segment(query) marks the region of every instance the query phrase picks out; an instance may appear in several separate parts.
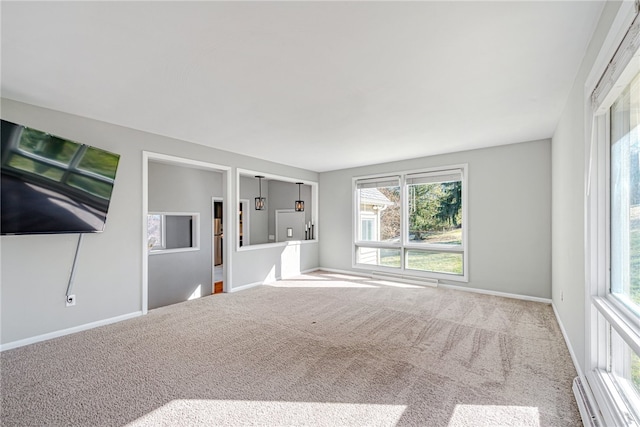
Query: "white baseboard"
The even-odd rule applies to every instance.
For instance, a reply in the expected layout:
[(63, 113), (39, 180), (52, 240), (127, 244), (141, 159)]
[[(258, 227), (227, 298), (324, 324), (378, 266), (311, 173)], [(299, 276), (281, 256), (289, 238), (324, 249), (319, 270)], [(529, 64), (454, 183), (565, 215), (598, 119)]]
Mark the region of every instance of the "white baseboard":
[[(575, 398), (578, 405), (580, 414), (583, 421), (583, 426), (588, 427), (596, 425), (603, 425), (599, 413), (599, 409), (589, 386), (589, 383), (584, 375), (572, 346), (565, 328), (554, 303), (552, 302), (552, 308), (567, 347), (573, 364), (576, 370), (578, 376), (574, 381), (572, 389)], [(581, 387), (577, 386), (581, 383)]]
[(314, 271), (326, 271), (331, 273), (344, 274), (355, 276), (365, 277), (365, 275), (357, 274), (356, 272), (345, 270), (336, 269), (330, 268), (319, 267)]
[(137, 317), (142, 315), (142, 311), (135, 312), (97, 321), (69, 328), (20, 340), (15, 341), (0, 345), (0, 352), (51, 339), (78, 332), (87, 330)]
[(463, 291), (483, 294), (502, 297), (523, 300), (528, 301), (539, 302), (547, 304), (551, 304), (552, 300), (548, 298), (535, 297), (531, 296), (501, 292), (460, 286), (440, 283), (438, 285), (439, 287)]
[(232, 288), (228, 290), (228, 293), (233, 293), (246, 290), (257, 286), (260, 286), (266, 283), (268, 283), (264, 281), (258, 281), (260, 282), (255, 282), (248, 284)]
[(571, 358), (575, 368), (578, 375), (584, 383), (584, 376), (577, 358), (575, 353), (573, 349), (567, 333), (554, 303), (552, 301), (551, 305), (558, 324), (562, 333), (563, 337), (568, 349)]

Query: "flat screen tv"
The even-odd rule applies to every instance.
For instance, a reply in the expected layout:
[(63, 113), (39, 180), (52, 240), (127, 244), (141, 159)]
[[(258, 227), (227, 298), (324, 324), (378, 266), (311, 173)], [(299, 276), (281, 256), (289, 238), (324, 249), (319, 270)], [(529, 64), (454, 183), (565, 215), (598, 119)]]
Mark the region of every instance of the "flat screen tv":
[(0, 124), (1, 142), (0, 235), (76, 233), (88, 233), (103, 232), (120, 155), (78, 143), (37, 130), (2, 120)]

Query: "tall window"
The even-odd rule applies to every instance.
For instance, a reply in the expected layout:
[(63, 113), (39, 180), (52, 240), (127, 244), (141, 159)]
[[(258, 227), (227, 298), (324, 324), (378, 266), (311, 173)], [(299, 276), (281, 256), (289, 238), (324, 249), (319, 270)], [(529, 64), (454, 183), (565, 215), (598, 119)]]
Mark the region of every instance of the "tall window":
[[(610, 264), (610, 296), (625, 309), (624, 313), (629, 316), (629, 326), (634, 326), (637, 334), (640, 323), (640, 74), (638, 74), (615, 101), (610, 109)], [(636, 409), (640, 410), (640, 357), (619, 333), (609, 325), (610, 332), (609, 343), (611, 357), (610, 372), (627, 400), (634, 403)]]
[(640, 316), (640, 137), (640, 75), (639, 73), (613, 104), (610, 110), (611, 158), (610, 162), (611, 178), (611, 294), (636, 314)]
[[(587, 277), (591, 299), (588, 327), (590, 342), (587, 346), (587, 370), (585, 375), (589, 388), (592, 392), (605, 425), (640, 425), (640, 74), (637, 68), (631, 73), (625, 73), (625, 81), (612, 85), (601, 92), (594, 90), (594, 148), (591, 152), (592, 171), (589, 180), (587, 231)], [(604, 83), (615, 80), (603, 78)]]
[(462, 171), (456, 170), (406, 176), (406, 185), (408, 208), (405, 217), (408, 225), (406, 239), (406, 268), (412, 270), (433, 272), (458, 275), (463, 275), (462, 225), (463, 221), (462, 208)]
[(356, 264), (397, 269), (401, 268), (401, 252), (398, 245), (401, 233), (400, 222), (400, 176), (391, 176), (360, 180), (356, 182), (357, 208), (357, 215), (356, 222), (358, 226), (356, 240), (362, 243), (357, 246), (355, 252)]
[[(391, 176), (355, 179), (356, 232), (354, 238), (354, 267), (413, 275), (466, 281), (464, 214), (464, 177), (466, 168), (464, 166), (437, 170), (431, 170), (418, 173), (401, 173)], [(377, 224), (374, 229), (369, 224)]]

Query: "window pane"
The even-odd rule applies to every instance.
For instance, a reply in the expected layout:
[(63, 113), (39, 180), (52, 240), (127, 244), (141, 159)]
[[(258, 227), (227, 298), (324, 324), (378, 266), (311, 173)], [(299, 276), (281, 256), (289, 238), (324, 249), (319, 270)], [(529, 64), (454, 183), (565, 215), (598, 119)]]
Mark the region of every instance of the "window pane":
[[(396, 186), (375, 186), (357, 189), (359, 204), (359, 222), (361, 226), (358, 233), (358, 241), (399, 241), (400, 235), (400, 188), (397, 184)], [(374, 221), (365, 226), (365, 221), (369, 220)], [(388, 181), (385, 185), (389, 185)]]
[(162, 215), (152, 214), (148, 214), (148, 247), (150, 250), (163, 248), (162, 240)]
[(450, 274), (463, 275), (463, 257), (462, 253), (452, 253), (431, 251), (413, 250), (407, 250), (406, 254), (407, 260), (407, 268), (413, 270), (426, 271)]
[(611, 107), (611, 293), (630, 308), (640, 314), (640, 146), (640, 74), (635, 78)]
[(363, 264), (390, 267), (400, 268), (401, 264), (400, 259), (400, 249), (389, 248), (377, 248), (357, 247), (357, 264)]
[(618, 388), (632, 407), (640, 405), (640, 358), (627, 344), (614, 329), (610, 327), (611, 333), (611, 373), (618, 385)]
[(91, 172), (113, 179), (115, 178), (115, 172), (118, 164), (119, 156), (109, 152), (91, 147), (88, 147), (79, 163), (78, 168), (87, 171)]
[(113, 188), (113, 184), (107, 183), (94, 178), (75, 174), (70, 174), (68, 181), (69, 185), (104, 199), (109, 199)]
[(60, 181), (64, 174), (64, 170), (60, 169), (60, 167), (55, 167), (42, 162), (38, 162), (18, 154), (12, 154), (7, 165), (13, 168), (36, 174), (55, 181)]
[(408, 190), (408, 234), (408, 241), (412, 243), (462, 245), (462, 181), (455, 181), (411, 184), (407, 186)]
[(33, 154), (62, 163), (68, 164), (79, 147), (79, 144), (59, 138), (25, 127), (22, 132), (19, 144), (20, 149)]
[(361, 236), (361, 240), (365, 241), (369, 241), (374, 240), (377, 231), (375, 218), (363, 218), (361, 226), (362, 227), (361, 232), (362, 232)]

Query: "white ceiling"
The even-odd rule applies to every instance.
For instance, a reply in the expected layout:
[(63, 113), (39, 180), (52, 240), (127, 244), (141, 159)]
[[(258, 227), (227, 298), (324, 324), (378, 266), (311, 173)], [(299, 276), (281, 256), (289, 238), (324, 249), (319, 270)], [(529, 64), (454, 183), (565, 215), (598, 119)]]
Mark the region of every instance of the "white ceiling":
[(320, 172), (350, 167), (482, 147), (551, 138), (602, 8), (602, 1), (456, 2), (2, 2), (2, 97)]

